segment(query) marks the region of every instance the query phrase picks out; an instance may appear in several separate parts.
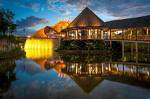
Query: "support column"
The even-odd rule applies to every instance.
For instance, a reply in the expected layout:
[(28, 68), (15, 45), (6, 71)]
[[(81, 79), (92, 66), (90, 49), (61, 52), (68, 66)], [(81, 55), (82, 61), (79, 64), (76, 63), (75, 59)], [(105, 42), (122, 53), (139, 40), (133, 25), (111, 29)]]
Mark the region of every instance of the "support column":
[(147, 31), (146, 32), (148, 36), (149, 34), (149, 29), (147, 27)]
[(111, 63), (109, 63), (109, 68), (108, 66), (109, 73), (111, 70)]
[(100, 39), (101, 41), (102, 37), (102, 29), (99, 30), (100, 36), (99, 40)]
[(103, 35), (104, 37), (103, 33), (104, 33), (102, 29), (101, 31), (101, 38), (103, 41)]
[(124, 34), (123, 30), (121, 30), (122, 32), (122, 40), (124, 40)]
[(111, 28), (109, 32), (110, 34), (110, 39), (109, 37), (110, 41), (110, 47), (112, 50), (112, 46), (111, 35)]
[(78, 39), (78, 34), (77, 30), (75, 30), (76, 34), (75, 35), (75, 39)]
[(148, 43), (148, 63), (150, 60), (150, 43)]
[(98, 29), (93, 30), (95, 31), (95, 39), (97, 39), (98, 31)]
[(66, 33), (66, 40), (68, 37), (68, 30)]
[(86, 29), (86, 35), (87, 33), (86, 38), (87, 39), (89, 39), (89, 29)]
[(138, 40), (138, 31), (136, 27), (136, 40)]
[(109, 31), (110, 35), (109, 39), (111, 40), (111, 28)]
[(132, 40), (132, 36), (133, 32), (131, 28), (130, 35), (130, 40)]
[(101, 68), (102, 71), (102, 75), (104, 72), (104, 64), (102, 62), (102, 70)]
[(89, 39), (91, 39), (91, 33), (90, 29), (88, 29), (89, 35)]
[(138, 63), (138, 44), (139, 43), (135, 42), (136, 50), (136, 63)]
[(122, 41), (122, 58), (124, 62), (124, 43), (126, 42)]
[(133, 55), (134, 51), (133, 49), (134, 43), (131, 43), (131, 61), (133, 58), (133, 56), (134, 54)]

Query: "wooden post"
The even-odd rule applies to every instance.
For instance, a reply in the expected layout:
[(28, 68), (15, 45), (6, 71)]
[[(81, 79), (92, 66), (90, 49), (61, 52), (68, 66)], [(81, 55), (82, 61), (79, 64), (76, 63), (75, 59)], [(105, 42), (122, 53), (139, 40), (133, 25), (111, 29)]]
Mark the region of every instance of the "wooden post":
[(101, 29), (98, 29), (98, 35), (99, 33), (98, 39), (101, 39)]
[(146, 32), (148, 36), (149, 34), (149, 29), (147, 27), (147, 32)]
[(111, 28), (110, 30), (110, 41), (111, 39)]
[(135, 42), (136, 50), (136, 63), (138, 63), (138, 42)]
[(150, 60), (150, 43), (148, 43), (148, 60), (146, 61), (150, 61), (149, 58)]
[(133, 49), (134, 43), (131, 43), (131, 58), (132, 60), (134, 53), (133, 55), (134, 50)]
[(101, 39), (103, 39), (103, 33), (104, 33), (102, 29), (101, 31)]
[(95, 39), (97, 39), (97, 36), (98, 32), (97, 31), (98, 29), (93, 30), (95, 31)]
[(104, 72), (104, 64), (102, 62), (102, 70), (101, 68), (102, 71), (102, 75)]
[(75, 39), (78, 39), (78, 35), (77, 30), (75, 30), (76, 34), (75, 35)]
[(123, 29), (121, 30), (122, 32), (122, 40), (124, 40), (124, 36)]
[(130, 39), (131, 41), (132, 39), (132, 35), (133, 33), (131, 28)]
[(124, 62), (124, 41), (122, 41), (122, 58)]
[(78, 40), (80, 39), (79, 32), (78, 28), (77, 30)]
[(109, 31), (110, 35), (109, 33), (110, 37), (109, 38), (110, 43), (110, 47), (112, 50), (112, 46), (111, 37), (111, 28)]
[(90, 29), (88, 29), (88, 39), (90, 39)]
[(138, 38), (137, 39), (138, 32), (137, 27), (136, 29), (136, 41)]
[(109, 68), (108, 69), (110, 73), (111, 70), (111, 63), (109, 63)]
[(66, 39), (68, 39), (68, 30), (66, 33)]
[(90, 29), (88, 29), (89, 35), (89, 39), (91, 39), (91, 33)]

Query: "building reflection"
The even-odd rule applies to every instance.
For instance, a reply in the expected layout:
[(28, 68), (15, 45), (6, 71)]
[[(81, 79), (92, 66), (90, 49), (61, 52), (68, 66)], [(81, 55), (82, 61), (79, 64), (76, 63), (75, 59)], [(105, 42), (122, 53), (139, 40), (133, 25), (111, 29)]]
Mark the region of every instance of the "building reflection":
[(115, 75), (122, 76), (127, 76), (132, 77), (138, 80), (150, 80), (150, 67), (148, 66), (143, 66), (145, 67), (141, 66), (133, 65), (121, 64), (105, 63), (94, 63), (90, 64), (76, 63), (66, 63), (66, 65), (67, 65), (65, 69), (63, 69), (63, 72), (67, 73), (68, 75), (85, 76), (103, 76), (103, 77), (112, 75), (117, 76)]
[[(140, 61), (137, 64), (137, 61), (132, 59), (131, 61), (129, 57), (127, 56), (131, 57), (131, 54), (125, 53), (123, 54), (127, 55), (126, 60), (122, 60), (122, 56), (117, 52), (119, 54), (104, 55), (100, 54), (100, 55), (83, 54), (77, 54), (73, 55), (67, 54), (62, 54), (53, 53), (53, 50), (47, 49), (46, 48), (42, 49), (43, 48), (36, 50), (38, 49), (26, 49), (26, 58), (31, 59), (38, 64), (39, 64), (42, 70), (47, 70), (52, 69), (59, 75), (57, 76), (65, 78), (69, 77), (78, 84), (81, 89), (83, 89), (84, 92), (89, 93), (100, 84), (104, 80), (108, 80), (122, 83), (132, 85), (150, 88), (150, 68), (149, 61), (147, 61), (143, 63), (143, 60), (140, 64)], [(142, 60), (140, 58), (139, 56), (139, 60)]]
[(140, 63), (136, 64), (136, 62), (131, 62), (113, 61), (110, 59), (106, 57), (106, 59), (104, 58), (101, 59), (93, 58), (90, 57), (98, 57), (93, 55), (85, 57), (81, 56), (81, 57), (76, 55), (76, 56), (73, 55), (72, 57), (70, 54), (70, 58), (66, 54), (65, 56), (61, 55), (62, 61), (63, 59), (66, 66), (63, 70), (62, 68), (62, 72), (68, 75), (73, 80), (87, 93), (89, 93), (104, 80), (108, 80), (122, 83), (127, 84), (144, 87), (149, 88), (150, 88), (150, 84), (149, 86), (150, 80), (150, 69), (149, 64), (144, 64)]
[[(131, 61), (121, 61), (121, 57), (113, 57), (113, 61), (112, 58), (112, 56), (108, 55), (100, 57), (98, 56), (100, 55), (69, 55), (63, 54), (51, 53), (51, 51), (43, 50), (43, 52), (39, 54), (36, 54), (39, 52), (32, 50), (27, 50), (26, 53), (26, 57), (33, 60), (34, 61), (39, 64), (42, 70), (47, 70), (52, 69), (57, 73), (59, 77), (67, 78), (68, 76), (73, 80), (87, 93), (89, 93), (104, 80), (109, 80), (117, 82), (139, 86), (143, 87), (150, 88), (150, 84), (149, 86), (150, 80), (150, 68), (148, 63), (138, 63)], [(31, 54), (28, 53), (33, 53)]]

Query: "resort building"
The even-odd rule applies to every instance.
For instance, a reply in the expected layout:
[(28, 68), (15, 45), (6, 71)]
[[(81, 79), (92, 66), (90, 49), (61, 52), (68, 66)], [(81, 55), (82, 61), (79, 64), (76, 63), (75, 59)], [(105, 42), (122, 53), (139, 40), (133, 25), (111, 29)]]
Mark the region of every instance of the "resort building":
[(145, 16), (141, 17), (124, 19), (111, 21), (105, 22), (92, 12), (89, 8), (85, 8), (69, 25), (66, 29), (62, 30), (62, 34), (63, 32), (65, 35), (64, 40), (90, 40), (88, 39), (97, 40), (95, 39), (102, 40), (131, 40), (146, 41), (150, 41), (150, 15)]

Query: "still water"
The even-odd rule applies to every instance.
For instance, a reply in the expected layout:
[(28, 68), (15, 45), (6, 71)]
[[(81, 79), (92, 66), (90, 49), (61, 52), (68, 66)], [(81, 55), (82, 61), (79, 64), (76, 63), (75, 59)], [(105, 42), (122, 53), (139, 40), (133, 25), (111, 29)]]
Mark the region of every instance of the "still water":
[[(120, 52), (109, 55), (103, 55), (102, 53), (94, 55), (90, 53), (86, 54), (76, 53), (77, 54), (57, 53), (50, 48), (46, 48), (36, 47), (32, 45), (32, 48), (27, 48), (30, 47), (26, 45), (27, 47), (25, 50), (26, 54), (17, 58), (10, 59), (0, 60), (0, 99), (150, 99), (150, 66), (149, 55), (146, 55), (145, 58), (139, 57), (140, 62), (137, 62), (134, 53), (125, 53), (126, 57), (123, 58)], [(51, 42), (45, 43), (52, 45)], [(42, 41), (43, 42), (41, 45), (46, 44)], [(33, 44), (36, 45), (36, 42)]]

